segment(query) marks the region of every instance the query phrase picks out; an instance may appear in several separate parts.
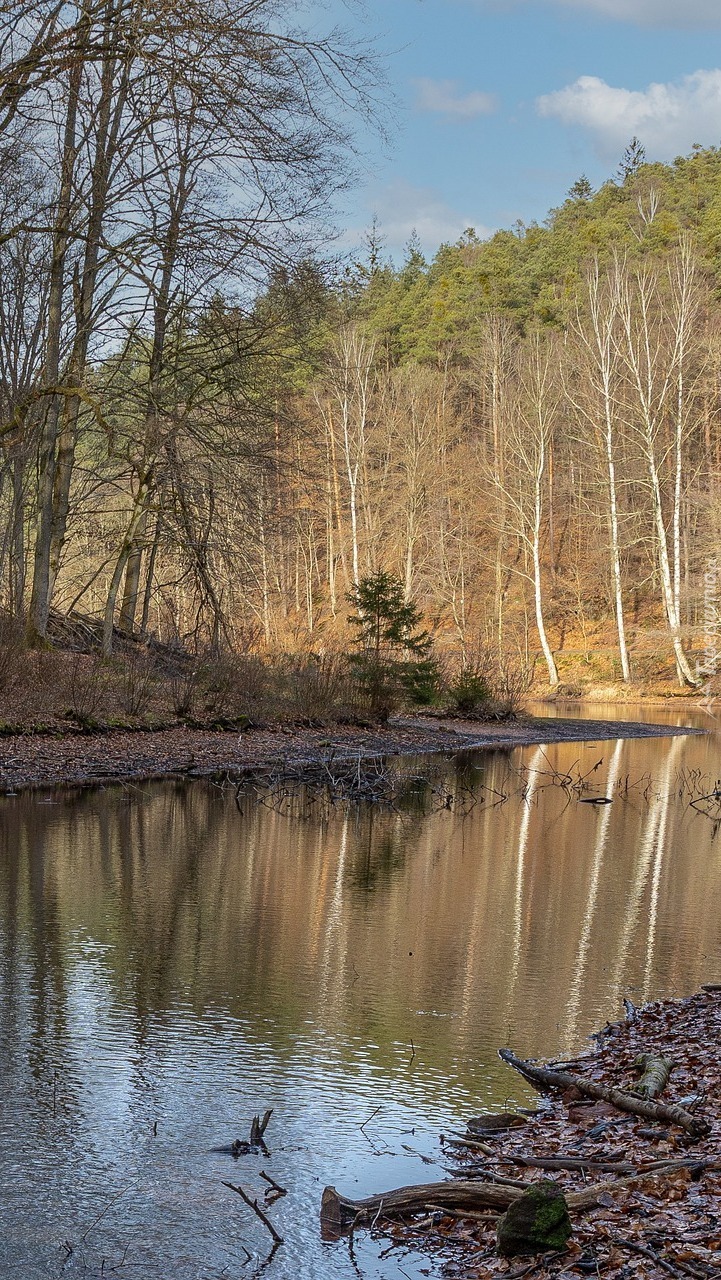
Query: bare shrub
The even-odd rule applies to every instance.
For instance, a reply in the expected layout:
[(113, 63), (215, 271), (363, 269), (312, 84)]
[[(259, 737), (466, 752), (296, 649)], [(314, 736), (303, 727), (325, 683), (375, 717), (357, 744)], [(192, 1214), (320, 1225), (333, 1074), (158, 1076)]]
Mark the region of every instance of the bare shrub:
[(494, 714), (499, 718), (507, 719), (515, 717), (521, 712), (533, 679), (532, 673), (524, 663), (503, 662), (494, 687)]
[(135, 717), (144, 715), (148, 711), (154, 692), (156, 680), (155, 667), (151, 657), (144, 652), (130, 653), (123, 663), (119, 692), (120, 703), (126, 714)]
[(53, 649), (38, 649), (34, 655), (34, 664), (37, 677), (37, 685), (47, 702), (49, 694), (54, 699), (63, 692), (68, 680), (68, 664), (67, 659), (64, 655)]
[(258, 656), (251, 654), (244, 654), (233, 658), (234, 694), (235, 704), (239, 712), (255, 719), (265, 719), (271, 713), (273, 697), (272, 692), (272, 678), (267, 664)]
[(262, 719), (269, 714), (269, 692), (272, 684), (266, 666), (262, 658), (249, 654), (228, 656), (203, 664), (200, 670), (200, 683), (204, 712), (210, 716), (233, 718), (243, 715), (253, 719)]
[(68, 682), (68, 690), (69, 710), (74, 717), (82, 723), (95, 720), (103, 705), (109, 684), (109, 673), (107, 665), (102, 656), (97, 653), (87, 655), (80, 653), (74, 653), (71, 661)]
[(195, 711), (202, 684), (202, 671), (193, 663), (172, 673), (167, 681), (171, 704), (174, 715), (180, 718), (192, 716)]
[(21, 672), (21, 658), (24, 646), (22, 630), (17, 620), (3, 613), (0, 617), (0, 692), (5, 692), (13, 688)]
[(357, 698), (356, 685), (346, 656), (340, 653), (327, 652), (319, 655), (314, 654), (291, 656), (286, 659), (285, 669), (288, 709), (295, 718), (306, 720), (315, 720), (336, 717), (340, 714), (347, 714), (354, 709)]
[(206, 714), (213, 716), (232, 716), (236, 709), (236, 678), (232, 660), (224, 658), (202, 664), (199, 674), (199, 681), (202, 692), (203, 709)]

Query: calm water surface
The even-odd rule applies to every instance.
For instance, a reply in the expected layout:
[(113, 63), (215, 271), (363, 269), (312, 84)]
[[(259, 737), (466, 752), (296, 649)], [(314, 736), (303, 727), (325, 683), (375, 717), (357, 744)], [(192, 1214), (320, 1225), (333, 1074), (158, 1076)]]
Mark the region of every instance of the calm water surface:
[[(255, 1275), (270, 1246), (267, 1233), (222, 1179), (262, 1196), (264, 1168), (290, 1192), (269, 1211), (285, 1240), (265, 1274), (279, 1279), (356, 1276), (346, 1245), (322, 1245), (317, 1227), (320, 1193), (326, 1182), (355, 1197), (405, 1182), (441, 1177), (437, 1134), (481, 1110), (528, 1098), (522, 1082), (496, 1058), (501, 1044), (533, 1056), (574, 1051), (605, 1019), (618, 1017), (624, 993), (636, 1000), (689, 993), (702, 981), (721, 980), (721, 839), (715, 821), (689, 807), (682, 782), (721, 776), (721, 738), (697, 737), (577, 744), (448, 758), (431, 792), (411, 794), (398, 812), (323, 810), (298, 800), (277, 810), (198, 784), (2, 800), (0, 871), (0, 1204), (0, 1275), (24, 1280), (97, 1274), (202, 1280)], [(428, 1261), (408, 1255), (378, 1259), (379, 1245), (358, 1239), (357, 1264), (368, 1278), (428, 1275)], [(234, 1159), (212, 1148), (247, 1135), (251, 1117), (273, 1106), (267, 1137), (271, 1156)], [(553, 771), (588, 772), (596, 789), (617, 798), (604, 807), (583, 804), (554, 783)], [(428, 761), (398, 767), (422, 772)]]

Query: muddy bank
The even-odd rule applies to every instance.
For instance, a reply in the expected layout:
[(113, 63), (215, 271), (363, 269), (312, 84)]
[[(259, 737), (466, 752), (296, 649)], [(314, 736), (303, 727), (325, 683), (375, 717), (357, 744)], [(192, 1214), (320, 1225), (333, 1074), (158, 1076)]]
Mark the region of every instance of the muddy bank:
[(226, 731), (178, 727), (149, 732), (119, 730), (96, 734), (16, 734), (0, 738), (0, 795), (32, 788), (63, 786), (79, 787), (167, 778), (226, 776), (231, 779), (272, 763), (300, 768), (328, 759), (451, 752), (480, 748), (500, 749), (547, 743), (664, 736), (703, 731), (642, 723), (523, 718), (509, 723), (484, 723), (407, 717), (397, 719), (384, 727), (326, 726), (318, 728), (282, 727)]

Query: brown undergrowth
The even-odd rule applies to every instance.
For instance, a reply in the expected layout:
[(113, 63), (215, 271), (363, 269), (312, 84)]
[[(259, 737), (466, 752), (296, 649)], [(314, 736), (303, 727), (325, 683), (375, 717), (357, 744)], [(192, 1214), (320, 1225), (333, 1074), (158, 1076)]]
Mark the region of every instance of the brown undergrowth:
[[(573, 1233), (566, 1250), (540, 1256), (504, 1259), (496, 1253), (496, 1216), (485, 1212), (471, 1217), (430, 1212), (405, 1223), (389, 1223), (386, 1229), (396, 1247), (421, 1246), (441, 1253), (444, 1274), (457, 1280), (497, 1276), (518, 1280), (522, 1277), (598, 1276), (608, 1280), (671, 1276), (708, 1280), (721, 1274), (721, 1066), (717, 1049), (721, 1039), (721, 989), (711, 988), (684, 1000), (653, 1003), (599, 1033), (597, 1050), (574, 1061), (568, 1068), (587, 1080), (611, 1087), (633, 1088), (635, 1058), (644, 1051), (671, 1056), (675, 1064), (663, 1101), (680, 1103), (711, 1124), (711, 1134), (695, 1142), (682, 1129), (619, 1112), (607, 1102), (593, 1102), (573, 1093), (544, 1095), (546, 1102), (526, 1122), (495, 1133), (472, 1125), (464, 1138), (445, 1136), (442, 1141), (456, 1178), (480, 1179), (502, 1185), (507, 1178), (523, 1184), (550, 1177), (568, 1194), (605, 1183), (595, 1206), (584, 1212), (572, 1211)], [(575, 1166), (560, 1169), (559, 1162)]]

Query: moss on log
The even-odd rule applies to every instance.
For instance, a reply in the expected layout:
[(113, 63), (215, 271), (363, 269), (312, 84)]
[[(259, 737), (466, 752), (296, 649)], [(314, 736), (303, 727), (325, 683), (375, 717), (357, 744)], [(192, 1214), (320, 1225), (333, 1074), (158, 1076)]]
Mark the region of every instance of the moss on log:
[(650, 1053), (642, 1053), (635, 1059), (634, 1066), (641, 1074), (641, 1078), (634, 1087), (633, 1093), (643, 1098), (652, 1100), (658, 1097), (665, 1089), (668, 1084), (671, 1072), (675, 1065), (674, 1059)]

